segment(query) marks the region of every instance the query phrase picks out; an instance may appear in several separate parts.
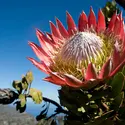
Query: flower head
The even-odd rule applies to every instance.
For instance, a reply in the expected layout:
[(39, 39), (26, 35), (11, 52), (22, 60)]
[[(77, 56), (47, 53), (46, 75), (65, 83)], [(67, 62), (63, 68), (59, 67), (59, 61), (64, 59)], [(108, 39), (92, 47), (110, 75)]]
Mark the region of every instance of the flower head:
[(73, 19), (69, 13), (66, 13), (67, 17), (67, 21), (68, 29), (66, 30), (60, 20), (56, 18), (57, 28), (51, 21), (50, 23), (51, 33), (44, 33), (37, 29), (36, 32), (38, 39), (40, 43), (41, 47), (30, 41), (29, 44), (37, 56), (40, 60), (40, 63), (32, 58), (28, 58), (32, 63), (42, 71), (48, 74), (49, 76), (43, 79), (45, 80), (61, 86), (67, 85), (73, 87), (87, 87), (91, 81), (94, 85), (95, 81), (102, 80), (106, 78), (111, 77), (117, 73), (121, 69), (125, 63), (125, 49), (124, 28), (124, 24), (121, 12), (120, 14), (115, 13), (111, 19), (107, 28), (105, 22), (105, 18), (100, 8), (98, 15), (98, 19), (97, 21), (93, 10), (91, 6), (88, 18), (84, 12), (81, 13), (78, 22), (78, 28), (75, 24)]

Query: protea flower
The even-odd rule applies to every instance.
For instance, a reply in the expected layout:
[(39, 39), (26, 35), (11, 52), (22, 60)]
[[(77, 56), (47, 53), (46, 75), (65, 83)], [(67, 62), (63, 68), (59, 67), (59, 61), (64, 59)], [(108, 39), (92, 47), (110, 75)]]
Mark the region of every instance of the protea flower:
[(36, 34), (40, 43), (41, 47), (30, 41), (29, 44), (37, 56), (40, 60), (40, 63), (32, 58), (28, 58), (32, 63), (42, 71), (50, 75), (43, 80), (48, 81), (57, 85), (63, 86), (80, 87), (87, 87), (91, 82), (91, 85), (97, 83), (96, 81), (105, 80), (103, 79), (109, 78), (113, 76), (122, 68), (125, 63), (125, 50), (124, 28), (124, 24), (121, 12), (120, 14), (114, 13), (114, 14), (109, 23), (107, 28), (105, 22), (105, 18), (100, 8), (98, 15), (98, 21), (93, 11), (91, 6), (90, 11), (88, 18), (84, 12), (81, 13), (78, 22), (78, 27), (76, 26), (72, 17), (68, 12), (66, 12), (68, 29), (66, 30), (60, 20), (56, 18), (56, 22), (57, 28), (51, 21), (50, 23), (51, 33), (44, 33), (37, 29)]

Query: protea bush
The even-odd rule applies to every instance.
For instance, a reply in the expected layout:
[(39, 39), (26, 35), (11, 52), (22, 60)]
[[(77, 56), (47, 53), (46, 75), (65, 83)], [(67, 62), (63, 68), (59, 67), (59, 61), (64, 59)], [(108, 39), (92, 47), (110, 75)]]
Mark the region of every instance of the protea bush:
[(124, 80), (125, 70), (123, 67), (125, 63), (125, 41), (124, 22), (122, 17), (122, 13), (119, 14), (115, 13), (114, 14), (106, 27), (105, 17), (103, 13), (100, 8), (98, 15), (98, 20), (96, 17), (91, 6), (90, 11), (88, 17), (83, 11), (80, 15), (78, 21), (78, 25), (77, 27), (72, 17), (68, 12), (66, 13), (67, 19), (67, 23), (68, 29), (65, 28), (59, 19), (56, 18), (56, 27), (51, 21), (50, 23), (51, 33), (44, 33), (37, 29), (36, 34), (41, 46), (39, 46), (32, 42), (29, 42), (29, 44), (39, 59), (39, 62), (32, 58), (28, 58), (35, 66), (48, 75), (44, 80), (60, 86), (62, 87), (59, 91), (60, 104), (65, 107), (69, 114), (65, 118), (65, 125), (79, 125), (83, 124), (88, 125), (99, 125), (108, 124), (113, 125), (115, 124), (119, 125), (125, 122), (125, 117), (124, 94)]

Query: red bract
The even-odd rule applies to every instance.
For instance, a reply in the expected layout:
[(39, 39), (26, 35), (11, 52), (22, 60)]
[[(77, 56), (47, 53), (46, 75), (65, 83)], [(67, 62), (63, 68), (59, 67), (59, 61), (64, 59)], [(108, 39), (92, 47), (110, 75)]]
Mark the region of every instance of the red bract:
[(98, 15), (98, 21), (93, 11), (91, 6), (88, 18), (84, 12), (81, 13), (78, 22), (78, 28), (76, 25), (72, 17), (68, 12), (66, 12), (68, 29), (66, 30), (60, 20), (56, 18), (56, 26), (50, 21), (51, 34), (49, 33), (44, 34), (44, 33), (37, 29), (36, 28), (36, 33), (41, 46), (41, 47), (30, 41), (29, 44), (39, 59), (40, 63), (32, 58), (28, 58), (32, 63), (42, 71), (50, 75), (43, 80), (51, 82), (57, 85), (64, 86), (66, 85), (72, 87), (86, 87), (93, 84), (98, 83), (94, 81), (97, 81), (114, 76), (125, 64), (125, 49), (124, 28), (124, 24), (121, 12), (120, 14), (115, 13), (111, 19), (107, 28), (105, 22), (105, 18), (100, 8)]

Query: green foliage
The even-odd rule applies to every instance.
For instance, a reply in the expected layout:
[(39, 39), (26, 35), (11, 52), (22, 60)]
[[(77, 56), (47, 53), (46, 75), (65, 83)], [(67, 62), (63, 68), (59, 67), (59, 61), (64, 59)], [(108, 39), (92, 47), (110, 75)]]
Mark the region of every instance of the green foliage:
[(19, 94), (23, 92), (21, 91), (27, 91), (28, 88), (31, 84), (33, 80), (33, 75), (31, 71), (27, 72), (25, 76), (24, 75), (20, 81), (13, 81), (12, 86), (16, 89)]
[(31, 96), (33, 100), (36, 104), (40, 104), (42, 101), (42, 92), (34, 88), (30, 88), (29, 93), (30, 97)]
[(25, 76), (23, 76), (21, 81), (22, 85), (21, 83), (22, 86), (22, 89), (25, 90), (29, 89), (28, 88), (28, 84)]
[(26, 103), (22, 108), (21, 103), (20, 101), (16, 101), (14, 104), (16, 105), (16, 110), (20, 112), (21, 113), (23, 113), (26, 109)]
[(65, 121), (66, 125), (71, 125), (76, 123), (76, 125), (101, 125), (105, 124), (110, 125), (119, 125), (125, 122), (125, 97), (124, 99), (125, 88), (124, 81), (125, 83), (125, 66), (121, 71), (116, 74), (113, 78), (107, 79), (104, 81), (100, 81), (100, 83), (96, 85), (96, 86), (85, 91), (85, 90), (81, 88), (82, 89), (76, 90), (69, 87), (62, 87), (59, 91), (59, 97), (61, 105), (65, 107), (68, 111), (68, 115), (65, 117)]
[(108, 26), (108, 23), (110, 20), (113, 14), (117, 11), (118, 14), (120, 11), (120, 10), (117, 5), (115, 1), (114, 0), (112, 1), (108, 1), (105, 6), (105, 7), (102, 8), (102, 10), (105, 16), (105, 19)]
[(18, 98), (20, 99), (20, 103), (21, 107), (24, 107), (26, 103), (26, 99), (25, 94), (20, 94)]
[(25, 77), (27, 81), (28, 84), (31, 84), (33, 80), (33, 75), (31, 71), (27, 72), (27, 73)]
[(16, 93), (18, 96), (17, 100), (14, 104), (16, 105), (16, 109), (20, 111), (21, 113), (25, 111), (26, 107), (27, 98), (32, 98), (32, 99), (35, 103), (40, 104), (42, 101), (42, 92), (34, 88), (31, 88), (31, 86), (33, 79), (33, 75), (31, 71), (27, 72), (25, 76), (23, 76), (21, 80), (17, 81), (18, 80), (13, 81), (12, 85), (14, 88), (16, 92)]
[(112, 81), (110, 85), (111, 85), (112, 89), (112, 94), (110, 95), (114, 97), (120, 94), (124, 86), (124, 78), (123, 73), (120, 72), (116, 74)]
[(18, 92), (19, 93), (23, 92), (22, 91), (22, 87), (21, 83), (22, 85), (21, 81), (13, 81), (12, 85)]

